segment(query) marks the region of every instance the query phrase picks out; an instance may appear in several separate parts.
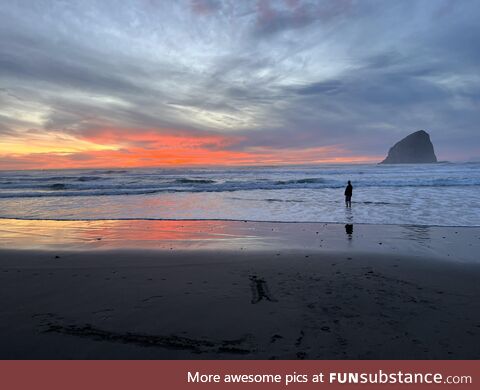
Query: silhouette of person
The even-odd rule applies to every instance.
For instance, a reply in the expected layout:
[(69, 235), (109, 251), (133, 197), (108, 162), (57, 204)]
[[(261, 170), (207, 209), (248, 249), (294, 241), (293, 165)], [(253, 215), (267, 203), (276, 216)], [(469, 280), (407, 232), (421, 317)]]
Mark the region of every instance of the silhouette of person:
[(344, 193), (345, 197), (345, 201), (346, 207), (351, 207), (351, 200), (353, 189), (353, 187), (350, 180), (349, 180)]

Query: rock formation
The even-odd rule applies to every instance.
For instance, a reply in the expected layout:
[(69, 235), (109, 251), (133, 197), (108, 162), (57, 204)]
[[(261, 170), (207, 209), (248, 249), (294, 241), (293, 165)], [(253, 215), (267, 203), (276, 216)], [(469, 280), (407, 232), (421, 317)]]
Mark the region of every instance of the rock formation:
[(434, 150), (429, 134), (423, 130), (420, 130), (409, 135), (398, 142), (389, 150), (388, 155), (381, 163), (382, 164), (422, 163), (436, 163), (437, 159)]

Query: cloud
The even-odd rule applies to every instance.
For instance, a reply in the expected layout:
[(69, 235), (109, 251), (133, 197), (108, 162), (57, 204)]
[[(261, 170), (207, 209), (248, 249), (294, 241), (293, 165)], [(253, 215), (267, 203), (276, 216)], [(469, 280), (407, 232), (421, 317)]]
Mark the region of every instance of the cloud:
[(268, 36), (291, 30), (302, 29), (314, 23), (319, 23), (324, 24), (329, 23), (348, 14), (352, 7), (352, 1), (346, 0), (310, 2), (288, 1), (284, 3), (267, 0), (259, 0), (257, 3), (257, 17), (254, 32), (256, 37)]
[(191, 0), (190, 3), (193, 12), (197, 14), (203, 15), (207, 15), (212, 13), (216, 11), (221, 8), (221, 2), (216, 0)]
[[(162, 150), (161, 139), (204, 139), (198, 160), (206, 164), (208, 152), (215, 163), (221, 154), (225, 162), (240, 163), (259, 161), (260, 150), (272, 161), (283, 160), (294, 161), (301, 156), (310, 162), (333, 157), (328, 148), (353, 159), (384, 155), (391, 144), (412, 131), (423, 128), (430, 132), (441, 159), (460, 159), (478, 154), (480, 110), (479, 54), (475, 39), (480, 33), (477, 17), (480, 7), (476, 1), (407, 1), (392, 3), (344, 1), (220, 1), (206, 0), (171, 2), (125, 0), (121, 5), (112, 1), (63, 2), (54, 0), (40, 0), (34, 3), (23, 1), (1, 3), (0, 12), (0, 155), (8, 150), (7, 141), (29, 145), (34, 129), (53, 141), (60, 135), (101, 146), (122, 147), (116, 158), (130, 158), (132, 149), (141, 164), (159, 160), (152, 157), (153, 150)], [(113, 151), (72, 152), (72, 160), (102, 162), (104, 156)], [(177, 151), (184, 161), (195, 160), (192, 147)], [(51, 156), (51, 161), (70, 163), (66, 156)], [(312, 148), (325, 156), (301, 152)], [(27, 157), (23, 155), (18, 164), (23, 168)], [(142, 149), (149, 157), (140, 157)], [(7, 166), (3, 158), (0, 168)]]

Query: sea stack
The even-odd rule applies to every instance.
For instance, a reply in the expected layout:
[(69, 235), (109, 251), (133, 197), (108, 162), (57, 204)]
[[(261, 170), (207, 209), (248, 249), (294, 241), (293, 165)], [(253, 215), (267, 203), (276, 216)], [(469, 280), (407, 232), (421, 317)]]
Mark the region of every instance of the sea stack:
[(436, 163), (437, 159), (435, 154), (433, 145), (427, 132), (423, 130), (419, 130), (409, 135), (398, 142), (392, 147), (390, 149), (386, 158), (380, 163), (382, 164), (427, 163)]

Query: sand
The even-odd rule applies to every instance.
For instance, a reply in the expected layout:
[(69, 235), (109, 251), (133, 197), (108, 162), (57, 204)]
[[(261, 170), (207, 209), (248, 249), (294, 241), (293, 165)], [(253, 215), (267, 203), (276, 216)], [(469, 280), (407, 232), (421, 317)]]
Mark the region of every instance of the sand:
[(476, 228), (443, 228), (355, 225), (352, 235), (346, 233), (345, 225), (252, 223), (216, 221), (204, 222), (154, 222), (146, 227), (144, 222), (129, 221), (129, 228), (111, 225), (100, 234), (96, 224), (81, 222), (69, 223), (3, 221), (0, 236), (0, 346), (0, 359), (478, 359), (480, 355), (480, 263), (477, 258), (480, 230)]

